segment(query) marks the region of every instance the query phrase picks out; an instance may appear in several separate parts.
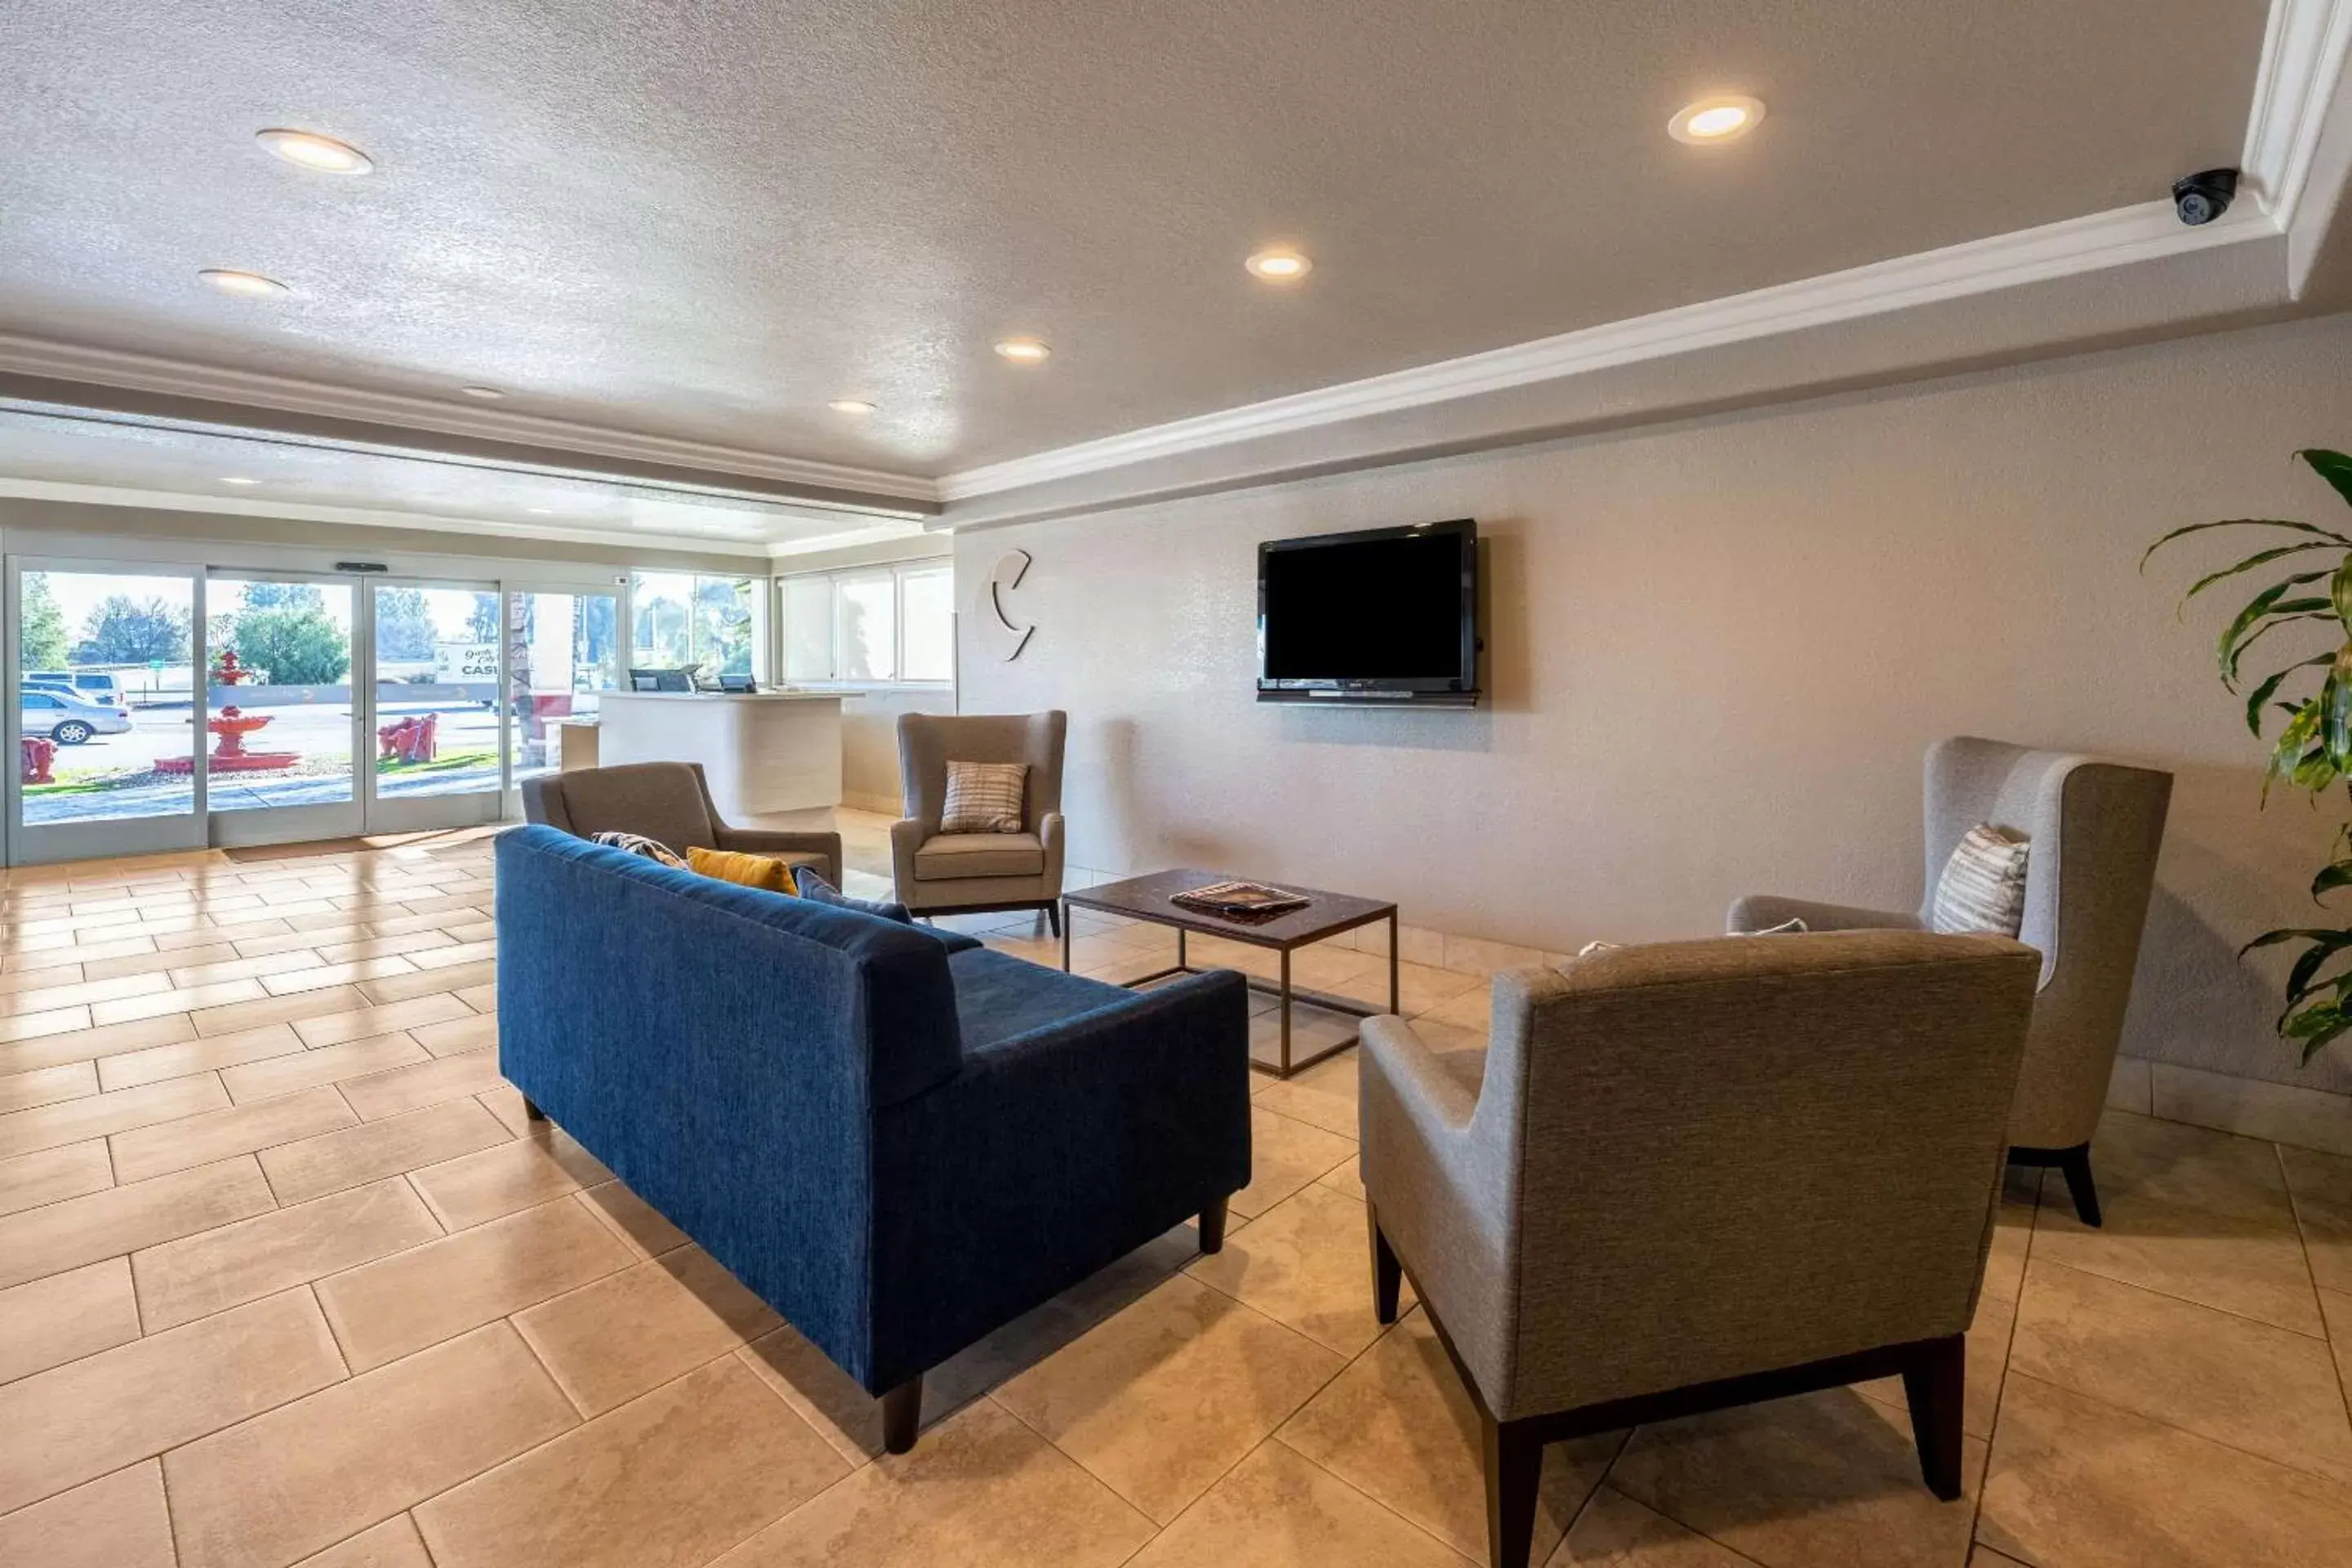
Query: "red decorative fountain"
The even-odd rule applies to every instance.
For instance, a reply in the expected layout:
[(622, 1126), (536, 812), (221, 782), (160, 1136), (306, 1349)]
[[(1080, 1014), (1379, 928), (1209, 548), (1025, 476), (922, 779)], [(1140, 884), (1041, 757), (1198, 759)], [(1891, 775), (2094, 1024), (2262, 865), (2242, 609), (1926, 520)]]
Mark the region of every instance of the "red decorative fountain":
[[(213, 772), (265, 771), (285, 769), (299, 763), (300, 753), (247, 752), (244, 737), (275, 721), (272, 715), (247, 715), (235, 704), (226, 704), (205, 726), (219, 739), (208, 763)], [(243, 668), (235, 650), (225, 651), (214, 674), (215, 683), (233, 689), (241, 681), (252, 679), (252, 672)], [(193, 758), (167, 758), (157, 761), (157, 770), (169, 774), (193, 772)]]

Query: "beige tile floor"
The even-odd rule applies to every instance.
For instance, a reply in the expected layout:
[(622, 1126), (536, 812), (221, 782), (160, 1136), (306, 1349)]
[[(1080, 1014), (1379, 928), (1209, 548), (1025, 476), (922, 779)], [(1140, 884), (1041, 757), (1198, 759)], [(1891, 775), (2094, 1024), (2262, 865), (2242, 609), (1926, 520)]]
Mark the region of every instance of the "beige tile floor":
[[(1170, 1234), (960, 1356), (930, 1379), (927, 1435), (910, 1456), (880, 1459), (874, 1408), (797, 1336), (558, 1130), (529, 1127), (498, 1076), (487, 840), (462, 835), (267, 861), (198, 856), (15, 873), (0, 890), (0, 1562), (11, 1568), (689, 1568), (834, 1564), (1443, 1565), (1483, 1557), (1482, 1501), (1468, 1404), (1421, 1312), (1383, 1331), (1368, 1307), (1350, 1056), (1255, 1090), (1255, 1170), (1221, 1256), (1198, 1258), (1188, 1228)], [(2011, 1185), (1971, 1344), (1967, 1498), (1938, 1504), (1919, 1486), (1897, 1384), (1836, 1392), (1556, 1447), (1547, 1456), (1539, 1561), (1624, 1568), (1976, 1568), (2352, 1563), (2352, 1161), (2113, 1112), (2099, 1142), (2110, 1224), (2093, 1233), (2023, 1180)], [(1479, 1043), (1486, 987), (1474, 976), (1409, 964), (1407, 1006), (1449, 1048)], [(1090, 919), (1079, 930), (1083, 965), (1116, 979), (1165, 962), (1160, 933)], [(1342, 950), (1301, 965), (1320, 987), (1380, 995), (1380, 961)], [(1030, 926), (995, 921), (987, 940), (1024, 956), (1059, 958)], [(849, 823), (855, 862), (875, 868), (869, 825)]]

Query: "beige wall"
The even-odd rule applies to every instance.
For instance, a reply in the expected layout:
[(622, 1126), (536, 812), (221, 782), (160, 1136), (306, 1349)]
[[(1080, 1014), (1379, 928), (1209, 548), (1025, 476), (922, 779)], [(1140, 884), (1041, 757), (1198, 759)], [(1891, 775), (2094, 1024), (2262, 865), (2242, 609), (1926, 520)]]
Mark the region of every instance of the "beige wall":
[(901, 809), (902, 795), (897, 733), (898, 717), (906, 712), (951, 713), (957, 710), (956, 694), (950, 689), (899, 688), (860, 691), (844, 705), (844, 802), (851, 806), (897, 816)]
[[(2287, 456), (2300, 445), (2352, 446), (2352, 318), (2341, 317), (2062, 361), (1736, 416), (959, 536), (960, 593), (968, 601), (1000, 552), (1020, 545), (1035, 557), (1016, 603), (1039, 629), (1018, 662), (999, 663), (962, 620), (965, 711), (1066, 707), (1072, 716), (1067, 804), (1072, 863), (1125, 872), (1183, 862), (1397, 898), (1409, 922), (1546, 948), (1710, 932), (1734, 893), (1767, 889), (1902, 907), (1920, 896), (1918, 762), (1935, 736), (1967, 731), (2158, 763), (2181, 774), (2127, 1050), (2240, 1074), (2352, 1089), (2344, 1054), (2305, 1073), (2266, 1031), (2275, 977), (2240, 966), (2233, 948), (2266, 923), (2305, 920), (2305, 884), (2329, 826), (2294, 799), (2255, 814), (2257, 749), (2213, 674), (2214, 612), (2173, 613), (2186, 574), (2220, 545), (2135, 574), (2146, 542), (2180, 521), (2254, 514), (2347, 521), (2342, 505)], [(1488, 541), (1490, 707), (1473, 713), (1301, 710), (1254, 704), (1254, 547), (1260, 539), (1474, 515)]]

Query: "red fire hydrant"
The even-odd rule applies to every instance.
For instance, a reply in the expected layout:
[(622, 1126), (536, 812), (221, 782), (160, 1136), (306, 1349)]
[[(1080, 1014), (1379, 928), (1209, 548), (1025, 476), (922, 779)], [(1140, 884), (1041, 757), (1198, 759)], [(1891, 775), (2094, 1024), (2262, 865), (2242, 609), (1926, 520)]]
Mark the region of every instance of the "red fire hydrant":
[(50, 771), (57, 751), (57, 742), (45, 737), (22, 736), (20, 740), (20, 782), (28, 784), (45, 784), (54, 783)]

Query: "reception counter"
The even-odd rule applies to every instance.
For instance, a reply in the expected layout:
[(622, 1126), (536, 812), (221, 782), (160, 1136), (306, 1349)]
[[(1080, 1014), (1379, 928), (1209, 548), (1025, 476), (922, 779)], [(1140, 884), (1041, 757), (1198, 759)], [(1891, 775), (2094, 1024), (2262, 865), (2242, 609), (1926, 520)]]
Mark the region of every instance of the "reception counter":
[(765, 814), (839, 805), (843, 792), (842, 694), (791, 691), (751, 695), (608, 691), (602, 695), (597, 746), (601, 766), (656, 760), (700, 763), (720, 816), (740, 822)]

